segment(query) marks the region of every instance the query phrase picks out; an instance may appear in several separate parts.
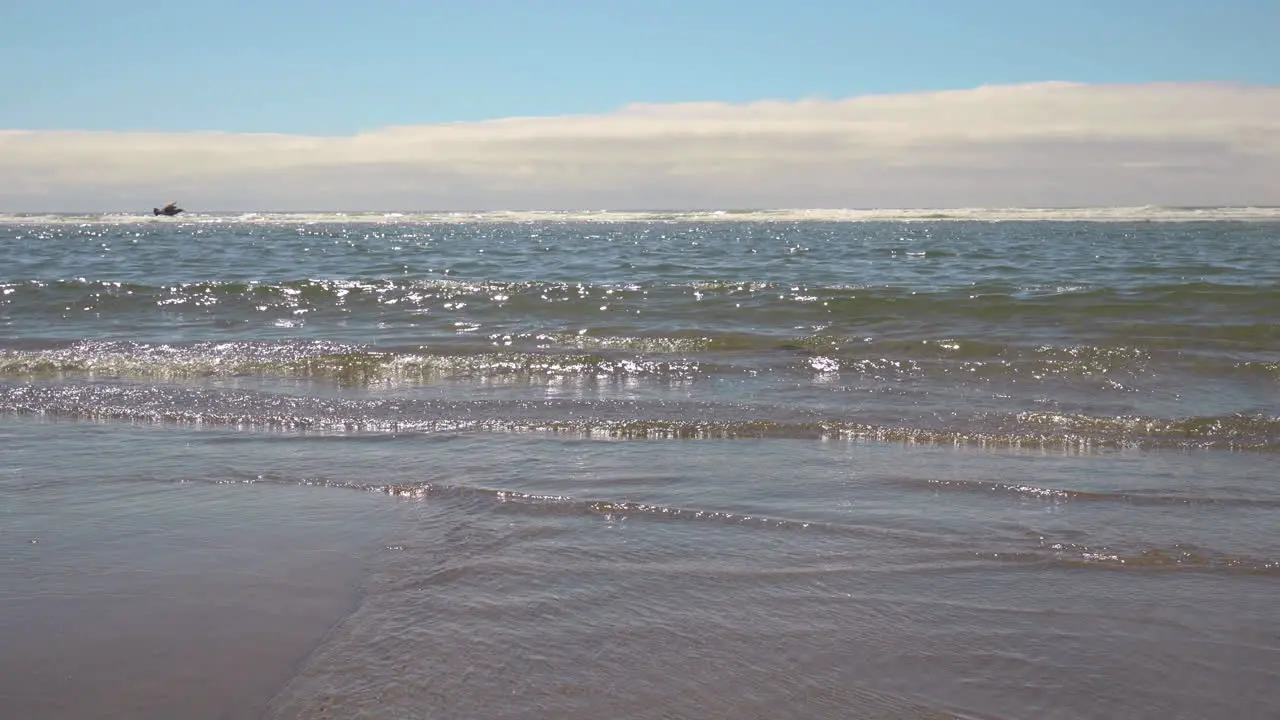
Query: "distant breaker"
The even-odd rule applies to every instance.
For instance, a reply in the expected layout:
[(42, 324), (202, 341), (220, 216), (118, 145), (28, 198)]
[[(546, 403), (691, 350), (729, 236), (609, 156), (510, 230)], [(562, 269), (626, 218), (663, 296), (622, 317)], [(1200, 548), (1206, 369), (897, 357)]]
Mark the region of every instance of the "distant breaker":
[(763, 223), (822, 222), (842, 223), (877, 222), (1186, 222), (1227, 221), (1280, 222), (1280, 207), (1192, 207), (1130, 206), (1126, 207), (1030, 208), (988, 208), (776, 209), (639, 211), (599, 210), (537, 210), (405, 212), (265, 212), (200, 214), (200, 222), (293, 223), (541, 223), (545, 222), (660, 223), (683, 222), (759, 222)]
[(815, 209), (785, 209), (638, 211), (597, 210), (386, 212), (279, 212), (200, 214), (200, 222), (293, 223), (393, 223), (551, 223), (574, 222), (626, 223), (673, 223), (750, 222), (773, 223), (814, 222), (848, 223), (869, 222), (920, 222), (927, 223), (972, 222), (1198, 222), (1225, 221), (1280, 222), (1280, 207), (1180, 207), (1139, 206), (1135, 207), (1027, 208)]
[[(782, 223), (807, 222), (851, 223), (864, 222), (944, 223), (953, 222), (1207, 222), (1224, 221), (1280, 223), (1280, 207), (1182, 207), (1140, 206), (1133, 207), (1027, 208), (815, 209), (655, 211), (556, 211), (320, 212), (202, 212), (187, 221), (196, 223), (313, 224), (366, 223), (398, 224), (409, 223), (544, 223), (591, 222), (611, 223), (738, 222)], [(136, 222), (144, 217), (134, 214), (106, 213), (97, 215), (75, 214), (12, 214), (0, 213), (0, 223), (95, 223), (112, 224)], [(174, 216), (185, 211), (171, 202), (163, 208), (152, 209), (155, 216)]]

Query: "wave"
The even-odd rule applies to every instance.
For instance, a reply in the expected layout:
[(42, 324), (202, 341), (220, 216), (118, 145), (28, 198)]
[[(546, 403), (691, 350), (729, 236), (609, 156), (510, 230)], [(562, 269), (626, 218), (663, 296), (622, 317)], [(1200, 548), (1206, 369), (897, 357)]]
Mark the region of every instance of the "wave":
[(350, 385), (427, 382), (437, 379), (513, 376), (612, 375), (637, 375), (686, 376), (702, 372), (700, 363), (571, 353), (499, 351), (479, 346), (469, 352), (393, 351), (321, 341), (276, 343), (206, 342), (182, 345), (87, 341), (60, 348), (40, 350), (0, 350), (0, 377), (112, 377), (157, 380), (173, 380), (248, 376), (330, 380)]
[(126, 383), (58, 384), (0, 382), (0, 413), (54, 418), (158, 423), (293, 432), (385, 434), (389, 433), (532, 432), (614, 440), (767, 439), (836, 440), (917, 445), (965, 445), (989, 448), (1050, 448), (1082, 452), (1119, 448), (1157, 448), (1270, 452), (1280, 451), (1280, 417), (1261, 413), (1163, 418), (1150, 416), (1097, 416), (1075, 412), (973, 412), (907, 417), (898, 412), (899, 423), (874, 422), (819, 411), (780, 410), (766, 406), (667, 400), (426, 400), (403, 398), (358, 399), (286, 395), (262, 391), (205, 387), (131, 385)]
[(904, 480), (894, 483), (900, 486), (913, 486), (935, 492), (950, 492), (991, 495), (1002, 495), (1055, 502), (1110, 502), (1141, 506), (1189, 506), (1218, 505), (1271, 508), (1280, 508), (1280, 498), (1236, 497), (1219, 497), (1200, 495), (1193, 492), (1118, 492), (1065, 489), (1033, 484), (975, 480), (928, 479), (924, 480)]
[(1209, 341), (1273, 346), (1277, 336), (1272, 310), (1280, 303), (1280, 289), (1201, 281), (1128, 287), (1055, 287), (993, 282), (927, 291), (891, 286), (796, 285), (772, 282), (697, 282), (588, 284), (564, 282), (443, 279), (384, 279), (185, 282), (161, 285), (77, 278), (0, 282), (0, 309), (32, 318), (47, 316), (62, 324), (68, 318), (93, 322), (93, 331), (112, 318), (135, 317), (171, 320), (172, 313), (183, 313), (185, 323), (295, 326), (395, 321), (455, 334), (459, 327), (557, 331), (566, 325), (597, 328), (603, 323), (615, 325), (609, 335), (685, 331), (701, 327), (747, 331), (771, 326), (775, 331), (818, 324), (865, 335), (911, 332), (922, 339), (951, 327), (999, 336), (1066, 327), (1087, 336), (1112, 333), (1152, 340)]
[(1051, 222), (1137, 222), (1280, 221), (1280, 207), (1177, 207), (1141, 206), (1127, 207), (1033, 208), (806, 209), (662, 211), (515, 210), (474, 212), (250, 212), (186, 213), (176, 218), (127, 213), (43, 214), (0, 213), (0, 223), (33, 224), (193, 223), (324, 224), (349, 223), (523, 223), (568, 222), (638, 223), (653, 222)]
[(148, 343), (117, 341), (52, 342), (0, 349), (0, 378), (28, 379), (113, 378), (153, 381), (176, 381), (248, 377), (331, 381), (346, 386), (410, 386), (442, 380), (514, 378), (529, 382), (567, 376), (685, 379), (716, 376), (747, 376), (766, 368), (805, 375), (838, 373), (877, 379), (939, 379), (949, 384), (1007, 379), (1086, 381), (1090, 383), (1125, 382), (1176, 371), (1202, 380), (1232, 376), (1280, 380), (1280, 362), (1144, 348), (1133, 345), (1115, 347), (1026, 345), (954, 339), (873, 341), (824, 335), (784, 339), (766, 334), (582, 335), (570, 332), (455, 339), (425, 347), (377, 347), (328, 341)]
[(507, 380), (537, 385), (569, 377), (680, 381), (711, 377), (744, 378), (769, 370), (795, 377), (823, 376), (881, 381), (936, 380), (948, 385), (997, 381), (1061, 381), (1119, 389), (1134, 383), (1175, 373), (1201, 382), (1231, 378), (1280, 381), (1280, 362), (1127, 347), (1018, 345), (953, 340), (872, 342), (819, 336), (785, 341), (766, 335), (588, 336), (564, 333), (507, 339), (464, 339), (422, 347), (386, 348), (322, 341), (252, 342), (200, 342), (181, 344), (93, 341), (58, 343), (36, 349), (0, 349), (0, 378), (33, 379), (115, 378), (142, 381), (178, 382), (233, 378), (323, 381), (346, 387), (411, 387), (453, 380)]
[(464, 297), (505, 302), (518, 295), (547, 300), (610, 296), (659, 291), (702, 302), (720, 297), (778, 296), (808, 304), (820, 300), (892, 301), (898, 306), (967, 300), (1000, 301), (1042, 304), (1071, 303), (1084, 306), (1105, 305), (1129, 309), (1136, 305), (1167, 304), (1193, 300), (1198, 304), (1233, 301), (1267, 303), (1280, 299), (1280, 288), (1193, 279), (1185, 282), (1136, 284), (1119, 287), (997, 282), (968, 283), (953, 287), (939, 286), (926, 290), (891, 284), (796, 283), (791, 282), (707, 280), (655, 282), (586, 283), (573, 281), (475, 279), (451, 277), (395, 279), (388, 278), (240, 280), (207, 280), (158, 284), (78, 277), (42, 280), (32, 279), (0, 282), (0, 296), (11, 302), (15, 294), (34, 292), (62, 293), (90, 299), (138, 297), (152, 299), (210, 298), (291, 299), (294, 305), (309, 298), (355, 301), (362, 298), (389, 305), (416, 299), (450, 299)]
[[(1034, 566), (1140, 572), (1228, 572), (1271, 575), (1280, 574), (1280, 559), (1226, 552), (1187, 543), (1151, 545), (1058, 540), (1038, 535), (1019, 540), (1009, 537), (970, 541), (967, 547), (955, 548), (953, 536), (899, 527), (780, 516), (771, 514), (618, 499), (581, 497), (447, 483), (369, 483), (311, 478), (298, 479), (277, 475), (258, 475), (250, 477), (202, 480), (222, 484), (250, 484), (261, 483), (321, 486), (380, 493), (407, 502), (463, 501), (484, 506), (496, 512), (543, 515), (548, 514), (595, 516), (610, 522), (678, 522), (732, 525), (756, 532), (818, 533), (859, 540), (886, 540), (909, 544), (925, 551), (935, 564), (943, 561), (951, 572), (963, 564), (1018, 564)], [(802, 568), (758, 571), (762, 574), (804, 574), (814, 570)], [(1271, 506), (1274, 502), (1241, 500), (1242, 504)], [(928, 551), (946, 549), (945, 559)]]

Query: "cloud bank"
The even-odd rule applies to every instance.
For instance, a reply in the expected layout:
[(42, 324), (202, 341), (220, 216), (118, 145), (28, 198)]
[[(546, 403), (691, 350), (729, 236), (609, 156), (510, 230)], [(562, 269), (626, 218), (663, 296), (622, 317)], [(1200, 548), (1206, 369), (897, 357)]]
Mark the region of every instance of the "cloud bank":
[(955, 91), (857, 97), (833, 101), (635, 105), (602, 115), (530, 118), (391, 128), (345, 137), (260, 134), (44, 131), (0, 130), (0, 212), (143, 210), (172, 196), (192, 210), (392, 210), (768, 208), (793, 207), (1026, 207), (1133, 205), (1280, 205), (1280, 86), (1185, 83), (1126, 85), (1038, 83)]

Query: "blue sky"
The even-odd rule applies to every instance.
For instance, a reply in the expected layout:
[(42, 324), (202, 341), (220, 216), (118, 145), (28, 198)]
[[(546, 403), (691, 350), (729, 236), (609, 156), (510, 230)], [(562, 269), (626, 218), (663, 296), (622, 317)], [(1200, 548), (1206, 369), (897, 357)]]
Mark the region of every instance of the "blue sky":
[(200, 2), (106, 2), (102, 0), (0, 0), (0, 129), (48, 129), (265, 132), (337, 135), (386, 127), (497, 118), (606, 112), (633, 103), (829, 98), (1050, 80), (1096, 83), (1215, 80), (1280, 85), (1280, 3), (1276, 0), (1081, 0), (1055, 3), (1030, 0), (797, 0), (766, 2), (718, 0), (369, 0), (362, 2), (275, 0)]
[(852, 0), (435, 0), (150, 2), (93, 0), (0, 0), (0, 211), (144, 210), (171, 198), (197, 210), (317, 210), (1052, 207), (1098, 205), (1280, 205), (1280, 0), (885, 0), (875, 3)]

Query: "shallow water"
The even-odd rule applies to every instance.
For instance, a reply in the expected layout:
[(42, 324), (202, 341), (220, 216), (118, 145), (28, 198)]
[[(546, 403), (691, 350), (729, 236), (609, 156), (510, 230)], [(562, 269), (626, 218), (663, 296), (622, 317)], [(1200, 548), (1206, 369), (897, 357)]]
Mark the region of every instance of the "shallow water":
[[(78, 675), (143, 708), (164, 706), (163, 676), (178, 672), (144, 644), (108, 663), (103, 627), (144, 623), (165, 591), (193, 613), (209, 613), (208, 578), (222, 577), (231, 597), (218, 632), (159, 621), (153, 641), (225, 658), (207, 677), (246, 694), (234, 712), (282, 717), (827, 717), (1136, 718), (1269, 717), (1280, 698), (1280, 545), (1275, 455), (1280, 446), (1280, 223), (1265, 221), (1096, 222), (820, 221), (640, 216), (613, 220), (270, 217), (144, 221), (101, 218), (0, 222), (0, 400), (4, 496), (0, 594), (27, 630), (0, 662), (28, 670), (0, 706), (49, 709), (55, 667), (79, 656)], [(263, 647), (279, 648), (248, 680), (234, 670)], [(156, 585), (147, 600), (120, 600), (141, 573)], [(209, 694), (186, 717), (230, 712)], [(74, 613), (35, 598), (74, 597)]]
[(229, 485), (188, 477), (207, 457), (192, 452), (190, 440), (163, 428), (127, 428), (85, 423), (45, 423), (0, 417), (0, 620), (0, 716), (18, 718), (176, 717), (256, 718), (335, 623), (358, 605), (359, 589), (389, 510), (371, 497), (349, 493), (325, 498), (299, 486)]

